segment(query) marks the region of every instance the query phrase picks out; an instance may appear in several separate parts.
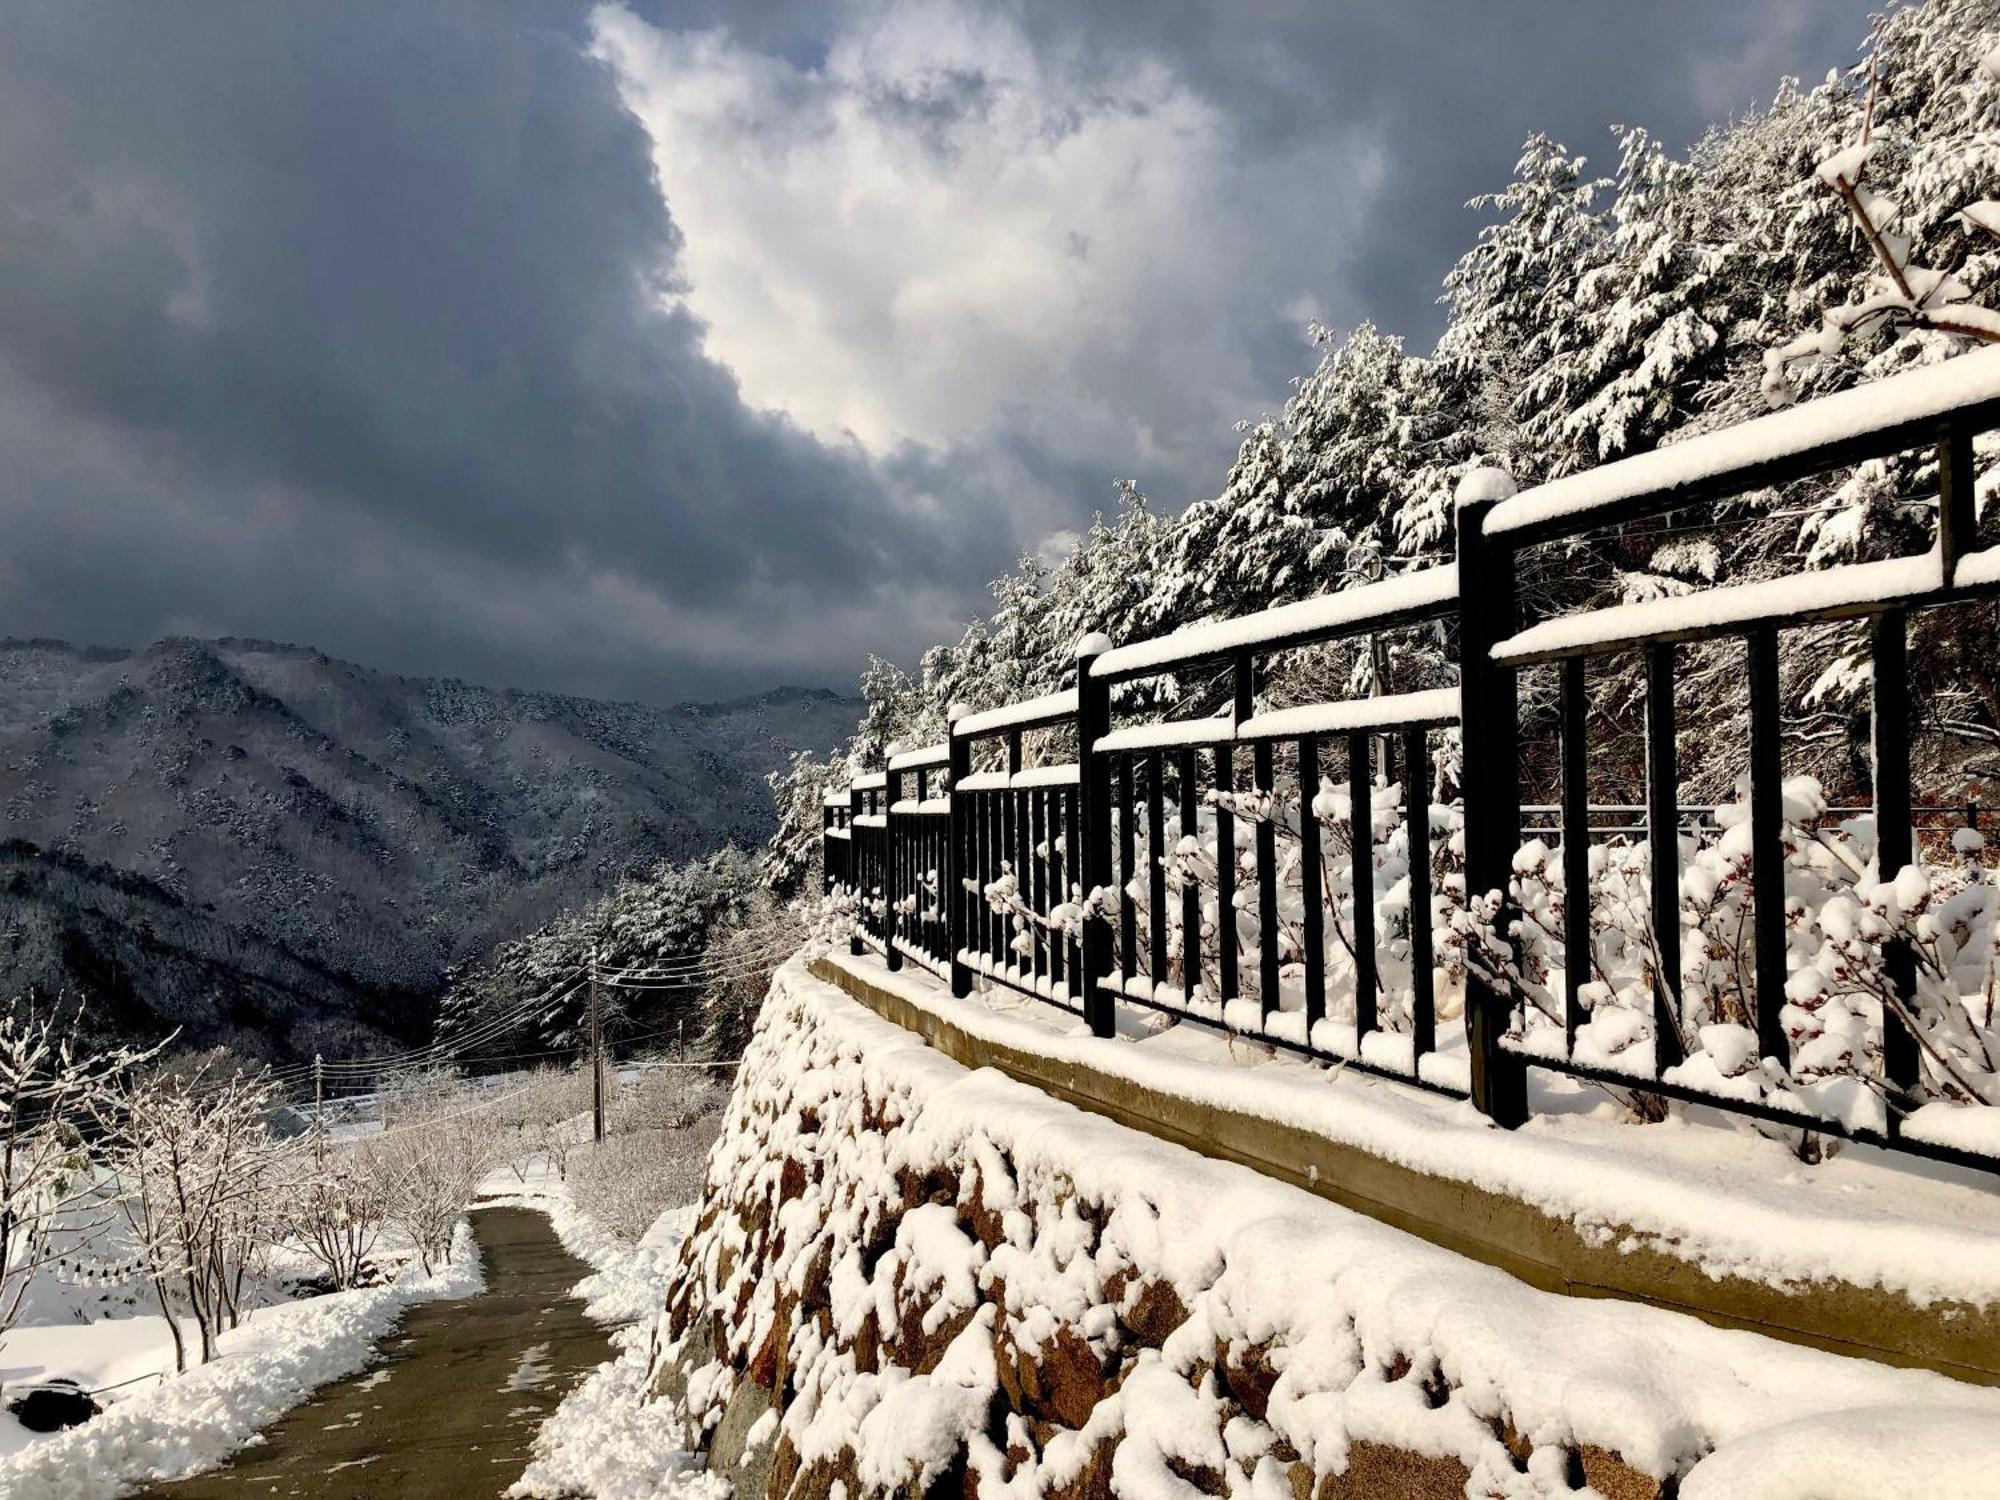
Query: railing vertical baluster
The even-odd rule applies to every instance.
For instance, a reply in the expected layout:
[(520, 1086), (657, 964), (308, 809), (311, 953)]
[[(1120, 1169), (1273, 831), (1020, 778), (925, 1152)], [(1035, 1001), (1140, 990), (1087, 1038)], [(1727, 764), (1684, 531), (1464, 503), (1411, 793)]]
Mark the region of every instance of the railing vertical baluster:
[(1656, 643), (1646, 647), (1646, 764), (1651, 913), (1658, 967), (1655, 977), (1655, 1075), (1685, 1060), (1682, 1008), (1680, 885), (1681, 862), (1675, 691), (1676, 652), (1672, 643)]
[(1279, 1005), (1279, 928), (1276, 854), (1275, 751), (1271, 741), (1258, 741), (1253, 745), (1252, 756), (1254, 785), (1266, 807), (1253, 832), (1259, 918), (1259, 1001), (1262, 1018), (1266, 1022)]
[(1939, 544), (1943, 581), (1948, 585), (1956, 585), (1958, 564), (1964, 555), (1977, 547), (1977, 522), (1974, 489), (1975, 474), (1972, 430), (1957, 426), (1937, 445), (1940, 473)]
[(1159, 752), (1152, 752), (1147, 758), (1148, 862), (1148, 893), (1150, 982), (1155, 990), (1165, 982), (1167, 967), (1167, 936), (1164, 850), (1165, 838), (1163, 760)]
[(1376, 933), (1374, 907), (1371, 736), (1365, 733), (1350, 733), (1347, 744), (1349, 780), (1353, 902), (1353, 945), (1357, 1055), (1363, 1038), (1377, 1027), (1378, 1017)]
[(1317, 741), (1309, 736), (1297, 741), (1297, 762), (1300, 793), (1299, 819), (1300, 823), (1303, 924), (1303, 947), (1306, 1039), (1310, 1045), (1314, 1030), (1325, 1013), (1324, 876), (1319, 819), (1313, 807), (1319, 784)]
[[(1046, 920), (1059, 902), (1062, 879), (1062, 826), (1063, 796), (1061, 788), (1050, 788), (1040, 792), (1041, 824), (1038, 858), (1038, 873), (1041, 893), (1036, 907)], [(1052, 992), (1067, 981), (1065, 944), (1061, 934), (1052, 926), (1044, 927), (1047, 972)]]
[[(1067, 884), (1063, 899), (1081, 905), (1088, 893), (1083, 887), (1082, 858), (1085, 845), (1084, 835), (1082, 790), (1080, 785), (1067, 791), (1066, 833), (1067, 861)], [(1088, 1009), (1092, 980), (1085, 975), (1082, 932), (1069, 939), (1069, 968), (1072, 990), (1080, 1008)], [(1108, 854), (1109, 843), (1107, 834), (1105, 847)]]
[(1235, 913), (1235, 866), (1234, 817), (1225, 803), (1234, 789), (1234, 749), (1232, 745), (1217, 745), (1213, 751), (1216, 790), (1223, 795), (1216, 803), (1215, 820), (1217, 859), (1217, 926), (1219, 999), (1224, 1003), (1238, 998), (1239, 984)]
[[(985, 884), (995, 884), (1003, 877), (1003, 865), (1012, 864), (1013, 794), (1004, 787), (984, 794), (987, 810), (987, 846), (983, 874)], [(1007, 915), (986, 901), (982, 889), (984, 942), (987, 954), (996, 965), (1007, 963)]]
[(947, 947), (946, 927), (948, 916), (945, 903), (949, 902), (948, 871), (948, 820), (941, 822), (935, 814), (929, 814), (925, 825), (930, 853), (929, 861), (934, 893), (933, 902), (927, 923), (929, 951), (933, 958), (948, 963), (955, 950)]
[[(902, 956), (897, 945), (899, 926), (898, 905), (906, 886), (905, 860), (897, 838), (899, 819), (894, 809), (901, 797), (903, 773), (892, 768), (888, 769), (884, 799), (883, 843), (885, 856), (885, 905), (882, 936), (886, 967), (893, 971), (902, 968)], [(896, 747), (891, 746), (892, 758)]]
[(1137, 925), (1136, 902), (1131, 889), (1134, 883), (1136, 848), (1136, 832), (1133, 784), (1133, 757), (1129, 752), (1118, 755), (1118, 782), (1117, 786), (1119, 859), (1119, 964), (1121, 979), (1128, 980), (1137, 975)]
[[(1183, 860), (1180, 892), (1182, 935), (1183, 996), (1190, 1001), (1202, 977), (1201, 918), (1201, 890), (1198, 882), (1188, 878), (1192, 867)], [(1185, 747), (1177, 757), (1180, 842), (1197, 841), (1199, 832), (1198, 815), (1199, 795), (1197, 751)]]
[(850, 881), (855, 893), (854, 925), (849, 944), (850, 956), (859, 957), (865, 950), (862, 934), (867, 918), (867, 904), (870, 898), (865, 879), (866, 863), (863, 855), (862, 838), (864, 832), (859, 823), (865, 793), (852, 783), (849, 789), (849, 846), (848, 857)]
[(1581, 991), (1590, 974), (1589, 958), (1592, 950), (1592, 906), (1590, 881), (1589, 764), (1586, 667), (1582, 657), (1571, 657), (1561, 664), (1561, 802), (1559, 835), (1564, 883), (1565, 1026), (1566, 1056), (1586, 1018)]
[[(1036, 916), (1045, 917), (1047, 912), (1047, 869), (1042, 852), (1047, 838), (1046, 795), (1041, 788), (1027, 791), (1029, 874), (1027, 904)], [(1032, 956), (1032, 973), (1037, 993), (1042, 991), (1042, 982), (1051, 975), (1051, 947), (1045, 930), (1031, 920)]]
[[(1031, 832), (1029, 824), (1029, 792), (1010, 790), (1005, 795), (1012, 826), (1009, 844), (1016, 883), (1016, 898), (1024, 905), (1032, 904), (1032, 887)], [(1002, 952), (1031, 980), (1034, 969), (1033, 956), (1023, 957), (1014, 953), (1011, 921), (1003, 918), (1001, 929)], [(1010, 731), (1007, 741), (1007, 765), (1010, 778), (1021, 774), (1023, 763), (1021, 732)]]
[(1410, 875), (1410, 936), (1412, 983), (1411, 1022), (1414, 1067), (1421, 1075), (1421, 1059), (1435, 1049), (1434, 948), (1431, 924), (1432, 867), (1429, 818), (1430, 796), (1426, 731), (1414, 726), (1404, 730), (1403, 766)]
[(1781, 1015), (1788, 973), (1785, 904), (1780, 658), (1777, 628), (1765, 625), (1747, 637), (1750, 725), (1751, 842), (1756, 991), (1753, 1008), (1761, 1055), (1789, 1064), (1790, 1050)]
[[(915, 898), (913, 942), (925, 953), (934, 955), (935, 949), (933, 926), (934, 919), (925, 902), (926, 878), (937, 866), (932, 854), (932, 826), (928, 817), (920, 813), (913, 823), (914, 866), (910, 888)], [(915, 799), (920, 808), (928, 798), (930, 775), (929, 768), (918, 768), (917, 773)]]
[[(1503, 902), (1497, 925), (1499, 942), (1508, 944), (1509, 893), (1513, 859), (1520, 842), (1520, 750), (1517, 676), (1514, 670), (1492, 660), (1492, 648), (1518, 626), (1517, 559), (1510, 543), (1485, 537), (1484, 524), (1493, 507), (1515, 491), (1511, 479), (1496, 469), (1476, 469), (1464, 475), (1457, 490), (1456, 528), (1467, 897), (1472, 903), (1497, 890)], [(1510, 996), (1475, 973), (1467, 981), (1466, 1011), (1473, 1104), (1500, 1125), (1512, 1129), (1527, 1119), (1526, 1064), (1503, 1045), (1514, 1008)]]
[[(1910, 758), (1911, 710), (1908, 677), (1906, 619), (1902, 610), (1889, 610), (1875, 617), (1872, 626), (1873, 699), (1872, 710), (1873, 772), (1879, 879), (1892, 882), (1913, 857)], [(1884, 1074), (1892, 1088), (1907, 1092), (1919, 1082), (1919, 1059), (1916, 1039), (1890, 1007), (1885, 1007), (1882, 1022)], [(1907, 1012), (1915, 991), (1915, 957), (1907, 941), (1894, 940), (1884, 944), (1884, 963), (1890, 991)], [(1900, 1124), (1896, 1108), (1889, 1109), (1889, 1130), (1894, 1133)]]

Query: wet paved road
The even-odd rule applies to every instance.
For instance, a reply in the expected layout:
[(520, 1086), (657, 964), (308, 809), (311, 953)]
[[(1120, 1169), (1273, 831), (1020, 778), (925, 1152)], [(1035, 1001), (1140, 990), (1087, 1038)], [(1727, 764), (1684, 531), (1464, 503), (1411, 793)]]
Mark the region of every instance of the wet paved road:
[(446, 1500), (499, 1497), (526, 1467), (535, 1431), (584, 1372), (612, 1356), (604, 1335), (567, 1293), (589, 1268), (563, 1250), (546, 1216), (528, 1209), (497, 1207), (475, 1211), (470, 1219), (482, 1252), (488, 1290), (474, 1298), (412, 1307), (371, 1370), (328, 1387), (265, 1430), (263, 1444), (243, 1450), (230, 1466), (146, 1492), (159, 1500), (239, 1500), (252, 1496), (299, 1496), (325, 1500)]

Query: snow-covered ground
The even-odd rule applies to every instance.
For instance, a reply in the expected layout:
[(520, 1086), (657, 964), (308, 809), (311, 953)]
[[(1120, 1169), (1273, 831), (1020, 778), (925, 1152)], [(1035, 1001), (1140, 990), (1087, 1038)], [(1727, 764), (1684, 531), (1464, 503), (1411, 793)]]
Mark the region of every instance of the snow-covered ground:
[(108, 1409), (81, 1426), (52, 1434), (30, 1434), (10, 1415), (0, 1414), (0, 1492), (13, 1500), (107, 1500), (149, 1480), (177, 1477), (216, 1465), (321, 1385), (361, 1370), (408, 1306), (420, 1302), (468, 1296), (483, 1288), (477, 1247), (466, 1224), (456, 1231), (451, 1264), (426, 1277), (413, 1265), (387, 1285), (267, 1305), (248, 1311), (241, 1326), (220, 1336), (218, 1359), (175, 1377), (168, 1329), (158, 1316), (131, 1316), (90, 1322), (46, 1322), (11, 1330), (4, 1345), (9, 1383), (62, 1376), (91, 1389), (131, 1381), (100, 1396)]

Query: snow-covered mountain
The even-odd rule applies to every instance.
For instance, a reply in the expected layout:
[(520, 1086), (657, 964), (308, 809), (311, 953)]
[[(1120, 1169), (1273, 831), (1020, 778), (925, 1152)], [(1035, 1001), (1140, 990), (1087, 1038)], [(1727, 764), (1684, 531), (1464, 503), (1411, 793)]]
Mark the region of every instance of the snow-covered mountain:
[(83, 999), (87, 1032), (147, 1033), (178, 1024), (189, 1038), (277, 1056), (342, 1053), (383, 1036), (424, 1036), (443, 970), (654, 863), (766, 837), (774, 814), (764, 778), (799, 748), (827, 752), (855, 727), (859, 702), (823, 690), (783, 689), (733, 702), (658, 708), (383, 674), (305, 648), (262, 641), (170, 639), (136, 651), (0, 640), (0, 998), (34, 987)]

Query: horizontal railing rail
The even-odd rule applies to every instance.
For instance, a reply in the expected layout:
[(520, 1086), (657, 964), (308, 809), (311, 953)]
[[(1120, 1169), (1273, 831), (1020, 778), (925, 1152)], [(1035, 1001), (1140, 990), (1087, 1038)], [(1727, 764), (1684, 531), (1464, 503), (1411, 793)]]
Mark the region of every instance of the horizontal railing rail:
[[(1502, 1126), (1527, 1119), (1529, 1070), (1538, 1068), (1989, 1170), (2000, 1168), (2000, 1113), (1976, 1094), (1941, 1104), (1923, 1093), (1927, 1038), (1907, 940), (1885, 941), (1879, 1075), (1865, 1077), (1875, 1109), (1835, 1108), (1792, 1074), (1778, 641), (1782, 631), (1833, 620), (1866, 621), (1873, 683), (1871, 804), (1823, 812), (1869, 819), (1878, 869), (1893, 875), (1925, 848), (1975, 849), (1980, 806), (1914, 802), (1907, 622), (1912, 613), (2000, 593), (2000, 551), (1976, 546), (1972, 440), (2000, 423), (2000, 350), (1981, 352), (1523, 492), (1495, 470), (1475, 470), (1459, 484), (1456, 562), (1122, 646), (1093, 635), (1079, 644), (1074, 687), (974, 713), (955, 709), (943, 743), (894, 753), (825, 810), (826, 885), (856, 896), (855, 943), (935, 970), (964, 996), (979, 978), (1071, 1010), (1108, 1037), (1122, 1001), (1471, 1100)], [(1528, 552), (1934, 444), (1938, 471), (1937, 541), (1929, 552), (1532, 620), (1524, 617), (1519, 584)], [(1747, 685), (1750, 978), (1736, 1002), (1774, 1087), (1721, 1086), (1688, 1063), (1712, 1017), (1685, 992), (1681, 961), (1685, 860), (1725, 833), (1723, 809), (1680, 800), (1676, 655), (1694, 643), (1742, 640)], [(1608, 1001), (1589, 977), (1597, 937), (1590, 899), (1560, 902), (1559, 932), (1536, 932), (1521, 918), (1522, 860), (1540, 848), (1566, 892), (1592, 891), (1592, 851), (1607, 841), (1644, 874), (1652, 948), (1643, 961), (1650, 1011)], [(1456, 684), (1407, 686), (1370, 695), (1296, 705), (1259, 701), (1272, 659), (1285, 652), (1427, 628)], [(1592, 665), (1620, 652), (1642, 658), (1646, 714), (1642, 802), (1592, 792), (1590, 692)], [(1526, 803), (1520, 676), (1533, 668), (1557, 673), (1558, 801)], [(1206, 672), (1227, 680), (1227, 707), (1212, 716), (1118, 723), (1122, 684)], [(1529, 941), (1542, 942), (1559, 1015), (1532, 995)], [(1458, 734), (1455, 795), (1439, 798), (1440, 734)], [(1645, 1042), (1608, 1053), (1590, 1030), (1598, 1019)]]

